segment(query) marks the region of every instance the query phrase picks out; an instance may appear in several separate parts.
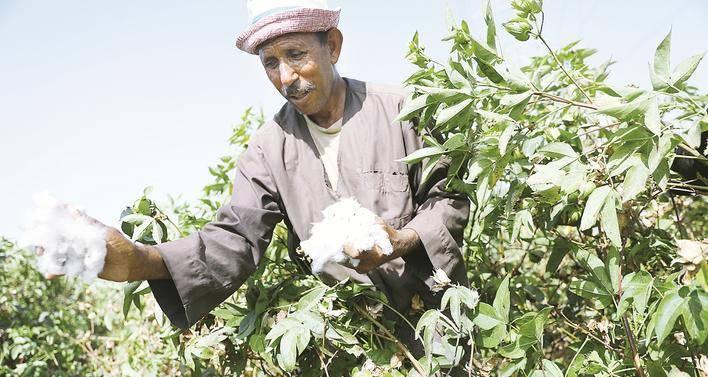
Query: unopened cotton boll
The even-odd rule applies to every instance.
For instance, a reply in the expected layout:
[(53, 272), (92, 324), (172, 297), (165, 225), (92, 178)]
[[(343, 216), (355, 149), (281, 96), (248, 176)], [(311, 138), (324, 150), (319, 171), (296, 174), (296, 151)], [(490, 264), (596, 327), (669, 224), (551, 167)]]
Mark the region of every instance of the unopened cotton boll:
[(58, 201), (48, 193), (44, 192), (35, 194), (33, 208), (28, 212), (23, 234), (18, 243), (22, 248), (32, 248), (40, 246), (45, 250), (37, 259), (37, 269), (44, 274), (64, 275), (79, 277), (87, 282), (92, 282), (103, 269), (106, 253), (105, 229), (99, 225), (91, 223), (77, 208)]
[[(322, 211), (324, 217), (322, 221), (313, 224), (310, 238), (301, 243), (302, 250), (312, 259), (312, 271), (317, 274), (321, 272), (328, 263), (345, 263), (349, 258), (344, 252), (344, 246), (348, 244), (358, 251), (369, 251), (376, 245), (388, 256), (394, 251), (387, 233), (382, 225), (377, 222), (377, 216), (369, 210), (363, 207), (354, 198), (347, 198), (334, 203)], [(358, 264), (358, 259), (349, 261), (354, 265)]]

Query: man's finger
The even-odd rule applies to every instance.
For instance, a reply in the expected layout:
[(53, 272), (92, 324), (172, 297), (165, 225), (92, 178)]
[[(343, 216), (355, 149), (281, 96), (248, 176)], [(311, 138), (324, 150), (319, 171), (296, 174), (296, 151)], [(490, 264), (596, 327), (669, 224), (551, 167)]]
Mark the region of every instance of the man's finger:
[(59, 277), (64, 276), (65, 275), (46, 274), (44, 275), (46, 279), (51, 280), (55, 279)]
[(360, 251), (352, 247), (348, 244), (346, 244), (343, 249), (344, 253), (350, 257), (350, 258), (357, 259), (360, 257), (361, 253)]

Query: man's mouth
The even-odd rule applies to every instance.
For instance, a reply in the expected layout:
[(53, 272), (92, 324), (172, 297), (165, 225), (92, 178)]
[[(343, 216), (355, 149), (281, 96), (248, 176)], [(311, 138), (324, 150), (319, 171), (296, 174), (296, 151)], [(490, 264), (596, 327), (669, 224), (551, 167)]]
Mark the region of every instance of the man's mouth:
[(311, 92), (307, 90), (289, 96), (289, 99), (294, 100), (300, 100), (307, 96), (307, 95)]

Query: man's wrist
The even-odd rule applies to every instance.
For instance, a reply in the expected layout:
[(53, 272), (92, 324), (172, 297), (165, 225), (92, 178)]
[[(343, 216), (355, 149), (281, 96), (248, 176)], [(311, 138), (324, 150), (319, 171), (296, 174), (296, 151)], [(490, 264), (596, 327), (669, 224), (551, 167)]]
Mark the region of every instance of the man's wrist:
[(171, 276), (162, 257), (157, 249), (153, 246), (148, 245), (136, 244), (136, 252), (138, 256), (136, 259), (137, 263), (131, 269), (129, 281), (144, 280), (170, 279)]
[(415, 230), (408, 228), (404, 228), (398, 231), (397, 231), (395, 239), (393, 241), (393, 247), (394, 251), (392, 255), (394, 259), (398, 257), (402, 257), (417, 250), (423, 249), (423, 245), (421, 241), (419, 236)]

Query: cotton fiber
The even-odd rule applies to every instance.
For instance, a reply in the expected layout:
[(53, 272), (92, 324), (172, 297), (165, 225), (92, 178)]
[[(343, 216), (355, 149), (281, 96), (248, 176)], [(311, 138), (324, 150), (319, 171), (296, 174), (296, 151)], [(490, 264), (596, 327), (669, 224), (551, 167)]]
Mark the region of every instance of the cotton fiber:
[[(342, 263), (350, 259), (344, 252), (344, 246), (348, 243), (353, 248), (359, 251), (370, 251), (376, 244), (387, 256), (392, 253), (393, 249), (387, 233), (382, 225), (377, 222), (377, 216), (369, 210), (363, 207), (354, 198), (345, 198), (327, 207), (323, 212), (324, 217), (322, 221), (313, 224), (310, 239), (302, 242), (301, 246), (304, 251), (312, 260), (312, 271), (316, 274), (320, 273), (328, 263)], [(358, 260), (351, 259), (352, 266), (358, 264)]]
[(43, 192), (34, 195), (34, 206), (27, 216), (25, 227), (24, 231), (18, 244), (24, 248), (31, 249), (40, 245), (44, 250), (43, 254), (37, 258), (37, 269), (44, 274), (64, 274), (68, 276), (77, 276), (87, 282), (92, 282), (103, 269), (106, 253), (105, 229), (99, 225), (91, 223), (76, 207), (60, 202), (47, 192)]

